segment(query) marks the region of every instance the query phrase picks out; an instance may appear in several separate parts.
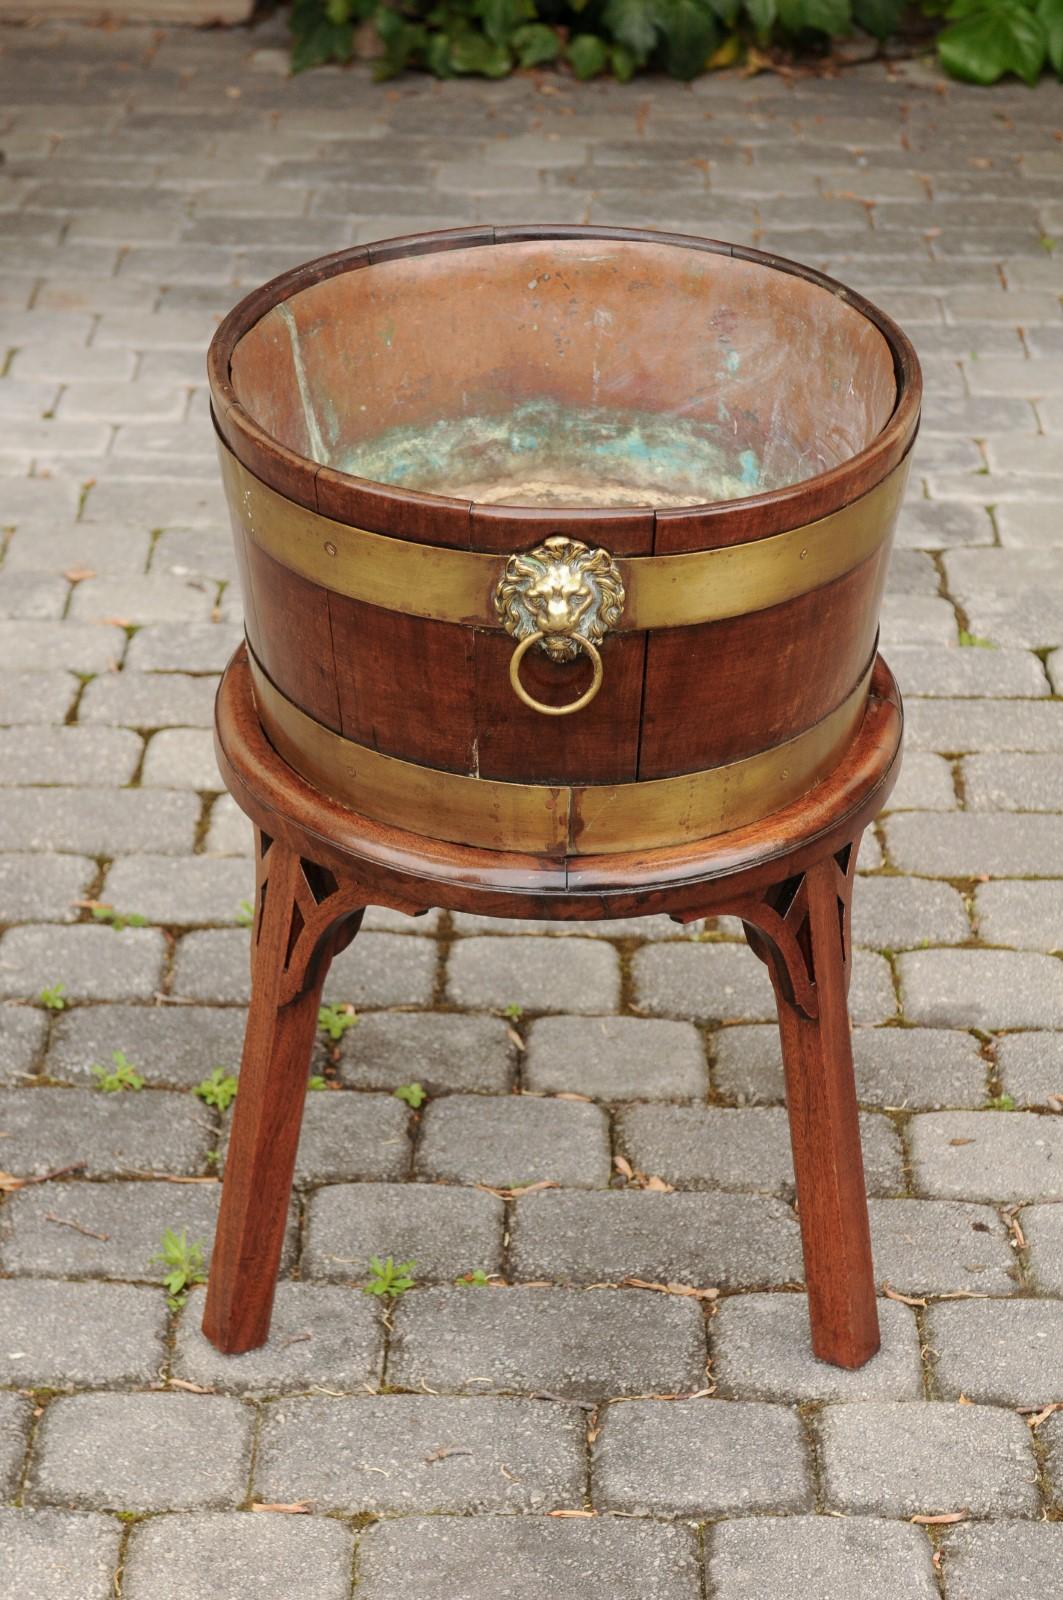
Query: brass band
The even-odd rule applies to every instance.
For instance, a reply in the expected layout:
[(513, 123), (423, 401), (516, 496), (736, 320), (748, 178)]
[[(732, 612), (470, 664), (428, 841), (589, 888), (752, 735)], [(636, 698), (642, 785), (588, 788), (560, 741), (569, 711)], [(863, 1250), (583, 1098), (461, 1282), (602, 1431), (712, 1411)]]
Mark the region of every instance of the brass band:
[(791, 740), (729, 764), (674, 777), (641, 782), (593, 785), (532, 785), (466, 776), (402, 760), (354, 743), (312, 719), (276, 688), (248, 649), (258, 715), (272, 744), (284, 760), (317, 788), (370, 819), (454, 843), (556, 856), (604, 854), (688, 843), (757, 821), (805, 794), (837, 765), (863, 717), (874, 658), (854, 689), (833, 712)]
[[(872, 555), (888, 538), (904, 492), (910, 462), (908, 456), (867, 494), (815, 522), (758, 540), (673, 555), (614, 558), (626, 597), (617, 632), (686, 626), (759, 611), (794, 598), (842, 576)], [(407, 541), (343, 524), (286, 499), (257, 478), (219, 441), (219, 453), (229, 504), (248, 537), (274, 559), (301, 576), (332, 591), (389, 610), (476, 627), (498, 629), (501, 625), (493, 598), (506, 559), (503, 555)]]

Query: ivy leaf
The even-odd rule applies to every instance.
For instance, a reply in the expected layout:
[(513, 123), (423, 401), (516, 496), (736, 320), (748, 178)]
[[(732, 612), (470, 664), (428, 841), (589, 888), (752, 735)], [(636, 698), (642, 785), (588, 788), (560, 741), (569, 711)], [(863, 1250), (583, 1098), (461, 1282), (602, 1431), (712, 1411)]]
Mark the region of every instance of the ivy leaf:
[(776, 0), (745, 0), (745, 8), (759, 35), (763, 39), (768, 35), (776, 19), (777, 13)]
[(937, 40), (938, 55), (943, 66), (953, 76), (983, 85), (994, 83), (1010, 71), (1032, 86), (1039, 78), (1047, 53), (1046, 38), (1041, 25), (1019, 0), (1003, 0), (991, 8), (963, 17), (942, 31)]
[(780, 21), (789, 32), (797, 34), (806, 31), (816, 31), (835, 36), (849, 33), (851, 26), (850, 0), (778, 0), (778, 12)]
[(729, 28), (733, 27), (737, 20), (741, 5), (741, 0), (710, 0), (712, 10), (722, 23)]
[(395, 76), (402, 71), (420, 49), (424, 47), (426, 35), (424, 26), (406, 22), (397, 12), (386, 6), (380, 6), (374, 14), (375, 31), (384, 47), (384, 55), (375, 62), (373, 68), (374, 77), (379, 81)]
[(451, 39), (448, 55), (450, 67), (458, 74), (479, 75), (491, 78), (499, 78), (508, 74), (512, 66), (512, 58), (507, 46), (492, 41), (479, 32), (468, 31)]
[(350, 60), (353, 50), (353, 26), (350, 21), (335, 23), (310, 7), (303, 7), (300, 18), (293, 9), (291, 20), (293, 39), (291, 66), (293, 75), (312, 67), (336, 61), (345, 63)]
[(854, 20), (868, 33), (880, 40), (884, 40), (897, 31), (900, 22), (906, 8), (906, 0), (853, 0), (852, 7)]
[(601, 16), (605, 25), (614, 40), (628, 51), (639, 64), (646, 61), (656, 42), (657, 32), (654, 0), (608, 0)]
[(518, 65), (523, 68), (530, 68), (540, 64), (552, 62), (557, 58), (561, 48), (560, 39), (553, 29), (541, 23), (529, 23), (515, 30), (510, 41), (512, 47), (517, 53)]
[(620, 45), (615, 45), (610, 52), (610, 62), (614, 76), (620, 83), (626, 83), (633, 77), (639, 64), (629, 50)]
[(1063, 0), (1038, 0), (1034, 13), (1041, 26), (1045, 36), (1048, 60), (1059, 77), (1063, 80)]
[(517, 25), (535, 14), (531, 0), (480, 0), (477, 8), (487, 39), (497, 45), (506, 45)]
[(718, 42), (719, 35), (714, 14), (707, 0), (668, 0), (667, 4), (658, 8), (658, 24), (663, 35), (663, 63), (669, 75), (688, 82), (701, 73)]
[(607, 46), (601, 39), (591, 34), (578, 34), (570, 41), (566, 48), (565, 55), (577, 78), (587, 80), (600, 74), (608, 64), (609, 58)]

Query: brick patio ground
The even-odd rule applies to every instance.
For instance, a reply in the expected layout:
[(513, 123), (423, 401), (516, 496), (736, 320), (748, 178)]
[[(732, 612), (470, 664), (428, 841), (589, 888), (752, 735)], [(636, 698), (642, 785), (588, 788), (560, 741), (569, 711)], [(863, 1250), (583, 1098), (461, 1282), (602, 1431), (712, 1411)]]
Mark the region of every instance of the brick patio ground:
[[(403, 81), (377, 88), (360, 69), (287, 79), (281, 23), (246, 32), (7, 27), (0, 47), (0, 1169), (33, 1177), (73, 1163), (78, 1170), (6, 1195), (0, 1208), (0, 1594), (44, 1600), (235, 1600), (258, 1594), (305, 1600), (767, 1600), (1002, 1600), (1063, 1597), (1063, 1414), (1038, 1415), (1063, 1398), (1063, 318), (1063, 107), (1058, 86), (963, 89), (920, 64), (869, 65), (826, 79), (714, 75), (695, 84)], [(904, 322), (925, 361), (927, 404), (883, 614), (883, 640), (908, 699), (908, 762), (890, 810), (864, 842), (855, 923), (856, 1051), (884, 1349), (856, 1375), (811, 1358), (770, 988), (730, 925), (707, 942), (661, 919), (583, 926), (561, 941), (542, 925), (376, 913), (330, 977), (329, 994), (365, 1013), (334, 1051), (314, 1056), (341, 1087), (311, 1096), (273, 1335), (263, 1351), (226, 1360), (198, 1332), (202, 1290), (170, 1309), (153, 1258), (168, 1226), (210, 1251), (228, 1118), (190, 1093), (216, 1067), (236, 1072), (247, 992), (248, 828), (220, 788), (208, 726), (216, 678), (239, 636), (239, 599), (206, 408), (203, 351), (221, 314), (254, 285), (309, 255), (424, 226), (531, 219), (659, 224), (756, 244), (828, 269)], [(413, 1261), (416, 1286), (389, 1315), (361, 1291), (373, 1253)], [(122, 1051), (146, 1087), (106, 1096), (92, 1072)], [(90, 923), (89, 898), (146, 919), (123, 932)], [(717, 1292), (707, 1300), (631, 1288), (630, 1277)], [(616, 1155), (675, 1193), (624, 1184)], [(418, 1112), (392, 1096), (416, 1080), (430, 1097)], [(484, 1190), (553, 1183), (514, 1201)]]

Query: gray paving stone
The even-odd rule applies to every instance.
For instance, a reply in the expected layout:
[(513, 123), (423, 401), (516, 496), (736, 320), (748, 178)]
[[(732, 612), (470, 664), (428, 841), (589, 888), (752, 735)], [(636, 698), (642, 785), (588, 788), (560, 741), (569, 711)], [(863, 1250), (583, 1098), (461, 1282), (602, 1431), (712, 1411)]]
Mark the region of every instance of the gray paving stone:
[(214, 1137), (197, 1100), (164, 1091), (130, 1092), (112, 1096), (101, 1091), (38, 1087), (0, 1090), (0, 1125), (5, 1129), (4, 1160), (6, 1169), (18, 1175), (38, 1175), (73, 1162), (81, 1163), (89, 1177), (112, 1176), (141, 1171), (190, 1175), (199, 1172)]
[(934, 648), (954, 645), (956, 641), (956, 616), (952, 603), (947, 599), (936, 597), (886, 594), (881, 607), (882, 644), (888, 653), (898, 645), (916, 644)]
[(45, 1067), (47, 1076), (64, 1082), (95, 1084), (92, 1065), (110, 1066), (113, 1051), (120, 1050), (150, 1084), (192, 1087), (220, 1066), (235, 1074), (239, 1065), (245, 1021), (243, 1009), (206, 1007), (109, 1005), (72, 1008), (58, 1015), (53, 1025)]
[(216, 679), (204, 676), (193, 677), (174, 673), (143, 673), (128, 670), (94, 679), (87, 687), (78, 707), (78, 724), (100, 724), (145, 730), (179, 726), (206, 728), (212, 725)]
[(891, 861), (905, 871), (952, 877), (980, 876), (1049, 876), (1063, 871), (1063, 822), (1052, 816), (961, 814), (952, 817), (915, 813), (889, 818), (885, 825)]
[[(194, 1288), (180, 1317), (173, 1358), (173, 1375), (187, 1382), (239, 1394), (275, 1394), (322, 1385), (335, 1389), (355, 1390), (378, 1382), (383, 1361), (384, 1333), (375, 1301), (355, 1290), (284, 1281), (278, 1285), (268, 1343), (243, 1355), (223, 1355), (206, 1339), (201, 1329), (205, 1289)], [(298, 1498), (264, 1495), (266, 1499)]]
[(47, 1510), (10, 1509), (0, 1509), (0, 1590), (13, 1595), (31, 1596), (38, 1600), (111, 1600), (115, 1573), (118, 1567), (122, 1527), (116, 1519), (93, 1513), (69, 1513)]
[(306, 1241), (302, 1259), (304, 1277), (364, 1282), (370, 1256), (414, 1261), (416, 1282), (450, 1281), (475, 1269), (497, 1274), (502, 1263), (503, 1204), (497, 1197), (478, 1190), (430, 1184), (402, 1183), (337, 1184), (317, 1190), (308, 1201)]
[(1060, 1424), (1060, 1414), (1056, 1412), (1048, 1418), (1039, 1430), (1039, 1438), (1045, 1447), (1046, 1471), (1050, 1488), (1048, 1497), (1052, 1509), (1058, 1512), (1063, 1506), (1063, 1428)]
[(527, 1089), (548, 1093), (573, 1092), (608, 1101), (631, 1099), (686, 1099), (703, 1097), (709, 1085), (704, 1048), (696, 1029), (687, 1023), (626, 1017), (544, 1017), (531, 1024), (522, 1078)]
[(468, 1091), (505, 1093), (512, 1087), (516, 1049), (504, 1020), (490, 1017), (432, 1013), (426, 1015), (380, 1012), (365, 1014), (343, 1040), (341, 1066), (343, 1081), (358, 1089), (393, 1089), (411, 1082), (419, 1082), (429, 1095)]
[(297, 1183), (320, 1183), (346, 1179), (391, 1180), (408, 1177), (410, 1162), (409, 1124), (410, 1114), (404, 1103), (380, 1093), (308, 1092), (296, 1165)]
[(210, 856), (238, 855), (250, 858), (253, 854), (253, 829), (249, 820), (239, 809), (227, 794), (216, 797), (211, 807), (209, 823), (205, 843), (205, 853)]
[(353, 1544), (351, 1532), (331, 1518), (209, 1513), (161, 1516), (139, 1524), (133, 1529), (122, 1572), (125, 1600), (244, 1600), (252, 1594), (284, 1593), (285, 1600), (348, 1600)]
[(707, 1572), (711, 1594), (719, 1600), (759, 1600), (767, 1594), (774, 1600), (855, 1600), (878, 1588), (894, 1600), (936, 1600), (938, 1590), (934, 1576), (931, 1545), (920, 1529), (870, 1517), (801, 1516), (789, 1518), (751, 1518), (725, 1522), (713, 1527), (707, 1546)]
[(0, 1008), (0, 1083), (20, 1084), (32, 1075), (45, 1043), (48, 1027), (46, 1015), (38, 1011), (9, 1005)]
[(214, 753), (212, 734), (206, 729), (166, 729), (154, 734), (148, 742), (140, 781), (146, 789), (190, 789), (209, 792), (223, 789)]
[(216, 860), (205, 857), (182, 858), (146, 855), (121, 858), (108, 869), (100, 898), (121, 909), (134, 909), (153, 923), (181, 926), (208, 923), (233, 923), (241, 914), (241, 903), (254, 898), (254, 874), (250, 864), (240, 860)]
[(252, 1412), (231, 1397), (172, 1393), (88, 1393), (55, 1399), (40, 1422), (27, 1487), (27, 1504), (58, 1504), (64, 1507), (152, 1511), (233, 1506), (244, 1499), (251, 1456)]
[[(726, 943), (674, 944), (644, 947), (634, 954), (632, 969), (639, 1008), (652, 1014), (697, 1020), (765, 1021), (775, 1018), (775, 1005), (767, 970), (746, 946)], [(880, 1022), (893, 1015), (896, 1005), (887, 963), (879, 956), (860, 951), (854, 954), (850, 1009), (854, 1022)]]
[(162, 621), (145, 625), (138, 630), (130, 644), (126, 664), (129, 670), (137, 672), (177, 672), (216, 673), (222, 671), (241, 640), (242, 630), (232, 623), (185, 623)]
[[(623, 1109), (618, 1120), (619, 1139), (634, 1168), (685, 1188), (705, 1187), (770, 1192), (792, 1198), (794, 1184), (787, 1113), (776, 1107), (731, 1108), (637, 1105)], [(868, 1192), (891, 1194), (903, 1187), (902, 1157), (895, 1133), (888, 1119), (875, 1113), (861, 1113), (861, 1133)]]
[(187, 934), (178, 941), (174, 958), (172, 989), (175, 995), (203, 1001), (246, 1004), (250, 997), (249, 934), (245, 929), (195, 931)]
[(1056, 811), (1063, 805), (1063, 757), (1058, 755), (1018, 754), (969, 755), (962, 763), (966, 803), (971, 811)]
[(423, 1005), (431, 1003), (435, 988), (438, 956), (436, 942), (422, 937), (386, 933), (366, 932), (358, 935), (352, 945), (335, 960), (325, 983), (325, 1000), (352, 1002), (359, 1008)]
[[(1039, 701), (911, 700), (906, 707), (906, 742), (910, 749), (938, 751), (947, 754), (976, 754), (988, 752), (1057, 752), (1063, 749), (1063, 709), (1058, 704)], [(1036, 617), (1037, 595), (1015, 603), (1035, 619), (1019, 628), (1003, 628), (989, 618), (979, 619), (976, 611), (970, 620), (976, 632), (993, 638), (998, 645), (1017, 644), (1040, 648), (1056, 639), (1040, 637), (1045, 632), (1063, 637), (1063, 626), (1042, 628)]]
[[(899, 778), (887, 805), (888, 811), (918, 810), (931, 811), (953, 811), (958, 807), (950, 764), (944, 758), (929, 752), (909, 751), (904, 754)], [(854, 903), (858, 905), (860, 896), (857, 892)], [(861, 866), (863, 866), (863, 849), (861, 849)]]
[(1063, 1396), (1063, 1302), (1013, 1298), (1009, 1300), (979, 1300), (932, 1305), (927, 1312), (927, 1337), (932, 1352), (937, 1387), (942, 1399), (958, 1399), (961, 1393), (972, 1401), (1005, 1406), (1039, 1406)]
[(900, 877), (868, 877), (861, 882), (853, 902), (853, 941), (878, 950), (896, 950), (931, 944), (962, 943), (970, 938), (971, 931), (962, 896), (949, 886)]
[[(163, 1268), (151, 1259), (161, 1247), (164, 1230), (185, 1231), (189, 1243), (203, 1245), (204, 1270), (208, 1269), (220, 1195), (220, 1184), (175, 1185), (165, 1182), (135, 1181), (86, 1182), (78, 1180), (25, 1189), (9, 1196), (0, 1213), (0, 1262), (6, 1272), (45, 1277), (111, 1278), (161, 1283)], [(295, 1226), (290, 1217), (284, 1255), (285, 1270), (295, 1255)], [(81, 1225), (79, 1229), (54, 1224), (50, 1212)]]
[(452, 947), (448, 959), (447, 996), (458, 1006), (502, 1009), (514, 1003), (529, 1011), (592, 1013), (613, 1011), (619, 1003), (619, 960), (616, 951), (604, 943), (582, 939), (566, 939), (563, 965), (559, 965), (553, 945), (529, 939), (477, 937), (461, 940)]
[(516, 1201), (511, 1252), (512, 1273), (519, 1280), (551, 1279), (570, 1283), (620, 1282), (629, 1276), (652, 1282), (678, 1282), (697, 1287), (747, 1288), (796, 1282), (803, 1277), (799, 1232), (792, 1210), (779, 1201), (765, 1196), (722, 1193), (665, 1193), (632, 1190), (591, 1193), (543, 1192)]
[(917, 1190), (932, 1196), (1001, 1202), (1063, 1199), (1063, 1120), (1027, 1112), (954, 1112), (930, 1113), (913, 1118), (909, 1126), (913, 1175)]
[(5, 804), (0, 810), (0, 848), (10, 851), (58, 851), (107, 856), (143, 850), (179, 854), (191, 852), (199, 813), (199, 798), (192, 794), (164, 793), (135, 789), (22, 788), (5, 790)]
[(256, 1460), (255, 1495), (266, 1501), (308, 1500), (317, 1508), (386, 1515), (423, 1511), (460, 1513), (539, 1510), (580, 1504), (585, 1483), (585, 1419), (580, 1407), (510, 1398), (392, 1395), (343, 1399), (311, 1398), (279, 1402), (267, 1409)]
[[(924, 1028), (856, 1028), (853, 1033), (853, 1052), (858, 1098), (864, 1104), (894, 1109), (934, 1109), (941, 1106), (982, 1106), (986, 1097), (986, 1067), (974, 1038), (964, 1032)], [(771, 1026), (745, 1025), (720, 1030), (712, 1038), (716, 1089), (739, 1101), (782, 1101), (784, 1097), (781, 1052), (777, 1029)]]
[(909, 1020), (936, 1026), (964, 1026), (988, 1029), (1063, 1026), (1063, 964), (1047, 955), (998, 950), (941, 950), (904, 953), (897, 958), (904, 1014)]
[(883, 1347), (861, 1368), (852, 1372), (821, 1362), (812, 1355), (809, 1340), (808, 1303), (805, 1295), (779, 1293), (735, 1295), (720, 1301), (710, 1325), (712, 1372), (722, 1399), (798, 1402), (877, 1399), (919, 1400), (924, 1396), (919, 1333), (912, 1310), (902, 1304), (884, 1299), (877, 1304)]
[(63, 614), (69, 590), (68, 584), (59, 576), (44, 575), (34, 572), (8, 571), (5, 564), (3, 588), (0, 592), (0, 616), (6, 619), (22, 619), (59, 620)]
[(81, 673), (105, 672), (121, 659), (126, 637), (120, 628), (65, 621), (61, 629), (44, 620), (0, 621), (0, 654), (4, 660), (16, 662), (22, 671), (51, 671), (62, 668)]
[(910, 494), (900, 513), (896, 536), (899, 548), (917, 548), (923, 550), (947, 549), (957, 545), (993, 544), (993, 526), (984, 507), (945, 501), (920, 500)]
[(789, 1409), (757, 1403), (704, 1398), (684, 1401), (636, 1400), (608, 1406), (593, 1455), (592, 1494), (599, 1508), (631, 1514), (701, 1517), (760, 1511), (801, 1511), (811, 1508), (812, 1492), (800, 1419)]
[(33, 1278), (0, 1280), (0, 1382), (23, 1386), (99, 1386), (118, 1383), (148, 1383), (155, 1380), (165, 1358), (166, 1309), (164, 1297), (151, 1289), (122, 1284), (52, 1282)]
[(990, 1206), (949, 1201), (872, 1198), (869, 1203), (873, 1255), (877, 1282), (909, 1295), (948, 1294), (959, 1292), (1004, 1295), (1015, 1293), (1019, 1286), (1019, 1272), (1007, 1232), (997, 1212)]
[(0, 1391), (0, 1495), (5, 1499), (13, 1498), (19, 1487), (33, 1411), (31, 1403), (19, 1395)]
[(507, 1391), (530, 1394), (546, 1391), (567, 1398), (595, 1399), (611, 1395), (691, 1391), (705, 1385), (705, 1341), (701, 1310), (692, 1300), (634, 1290), (526, 1288), (472, 1290), (462, 1287), (426, 1289), (405, 1297), (395, 1309), (386, 1376), (390, 1384), (403, 1388), (445, 1392)]
[(1031, 1032), (1002, 1036), (997, 1040), (996, 1053), (1004, 1090), (1021, 1106), (1046, 1107), (1053, 1110), (1061, 1109), (1051, 1097), (1063, 1095), (1063, 1035), (1054, 1033)]
[(1050, 880), (1018, 881), (1003, 880), (978, 886), (976, 893), (976, 917), (980, 937), (987, 943), (1047, 952), (1063, 950), (1063, 917), (1061, 913), (1059, 884)]
[(97, 864), (89, 858), (74, 856), (50, 857), (32, 857), (22, 854), (0, 855), (0, 920), (7, 923), (52, 921), (69, 922), (76, 920), (80, 913), (72, 902), (84, 896), (97, 874)]
[(0, 941), (0, 995), (34, 999), (44, 987), (63, 981), (67, 1000), (148, 998), (156, 991), (161, 981), (165, 949), (161, 932), (138, 928), (119, 931), (101, 926), (45, 926), (27, 925), (10, 929)]
[(424, 1518), (380, 1522), (365, 1532), (359, 1544), (359, 1584), (366, 1600), (403, 1600), (413, 1592), (421, 1600), (452, 1600), (494, 1588), (498, 1573), (506, 1573), (507, 1600), (540, 1600), (544, 1592), (559, 1600), (697, 1600), (701, 1592), (695, 1535), (686, 1527), (597, 1519), (560, 1522), (532, 1517)]
[(73, 704), (80, 686), (73, 674), (60, 671), (19, 671), (5, 672), (0, 677), (0, 724), (62, 723)]
[(827, 1406), (819, 1420), (824, 1492), (827, 1506), (858, 1514), (905, 1517), (965, 1510), (974, 1516), (1033, 1516), (1037, 1510), (1036, 1468), (1028, 1429), (1020, 1416), (988, 1407), (878, 1401), (860, 1404)]
[(1036, 1287), (1042, 1293), (1063, 1295), (1063, 1206), (1056, 1204), (1026, 1206), (1021, 1213), (1021, 1225), (1029, 1247), (1029, 1273)]
[[(126, 576), (89, 579), (77, 585), (71, 600), (68, 615), (72, 620), (99, 623), (121, 618), (124, 623), (136, 625), (185, 619), (204, 623), (208, 621), (215, 602), (215, 592), (212, 585), (159, 576)], [(109, 490), (113, 498), (117, 485), (100, 484), (90, 501)], [(97, 522), (108, 520), (105, 511), (93, 516), (94, 506), (88, 505), (88, 517)], [(133, 485), (139, 497), (143, 496), (141, 485)], [(146, 509), (145, 519), (150, 527), (151, 511)]]
[(102, 779), (117, 786), (129, 782), (140, 760), (141, 740), (137, 734), (124, 729), (65, 727), (54, 728), (18, 727), (0, 732), (0, 770), (21, 784), (56, 785), (83, 780), (88, 783)]
[(420, 1175), (451, 1182), (485, 1183), (499, 1187), (517, 1187), (546, 1180), (572, 1187), (604, 1187), (611, 1172), (608, 1121), (600, 1107), (528, 1096), (491, 1096), (453, 1095), (427, 1105), (415, 1160)]
[(1063, 1595), (1063, 1528), (1057, 1523), (1030, 1523), (997, 1521), (986, 1523), (968, 1523), (948, 1530), (942, 1543), (945, 1592), (949, 1600), (997, 1600), (1006, 1593), (1038, 1595), (1043, 1600), (1059, 1600)]

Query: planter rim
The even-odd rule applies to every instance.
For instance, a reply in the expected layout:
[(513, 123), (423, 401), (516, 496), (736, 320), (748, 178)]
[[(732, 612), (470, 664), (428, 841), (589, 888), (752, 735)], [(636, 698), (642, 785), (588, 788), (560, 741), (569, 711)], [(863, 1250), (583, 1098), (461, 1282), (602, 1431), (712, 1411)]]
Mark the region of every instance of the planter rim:
[[(673, 529), (695, 523), (722, 542), (765, 537), (845, 506), (882, 480), (906, 454), (917, 431), (923, 387), (915, 348), (896, 322), (866, 298), (822, 272), (779, 255), (723, 241), (674, 232), (595, 225), (546, 224), (522, 226), (484, 226), (424, 232), (347, 248), (293, 267), (250, 292), (227, 313), (210, 342), (207, 364), (214, 420), (222, 439), (250, 472), (291, 501), (339, 520), (406, 538), (412, 512), (419, 539), (434, 543), (430, 518), (466, 518), (471, 510), (518, 518), (532, 541), (561, 524), (574, 532), (607, 519), (613, 528), (653, 521)], [(839, 465), (784, 487), (745, 497), (665, 509), (646, 504), (605, 508), (485, 504), (361, 478), (318, 463), (284, 445), (261, 426), (236, 396), (229, 369), (236, 345), (269, 311), (310, 287), (338, 275), (412, 256), (549, 240), (599, 240), (687, 249), (727, 256), (801, 278), (834, 295), (876, 327), (885, 340), (893, 360), (897, 396), (889, 420), (869, 444)], [(325, 505), (318, 488), (328, 488)]]

